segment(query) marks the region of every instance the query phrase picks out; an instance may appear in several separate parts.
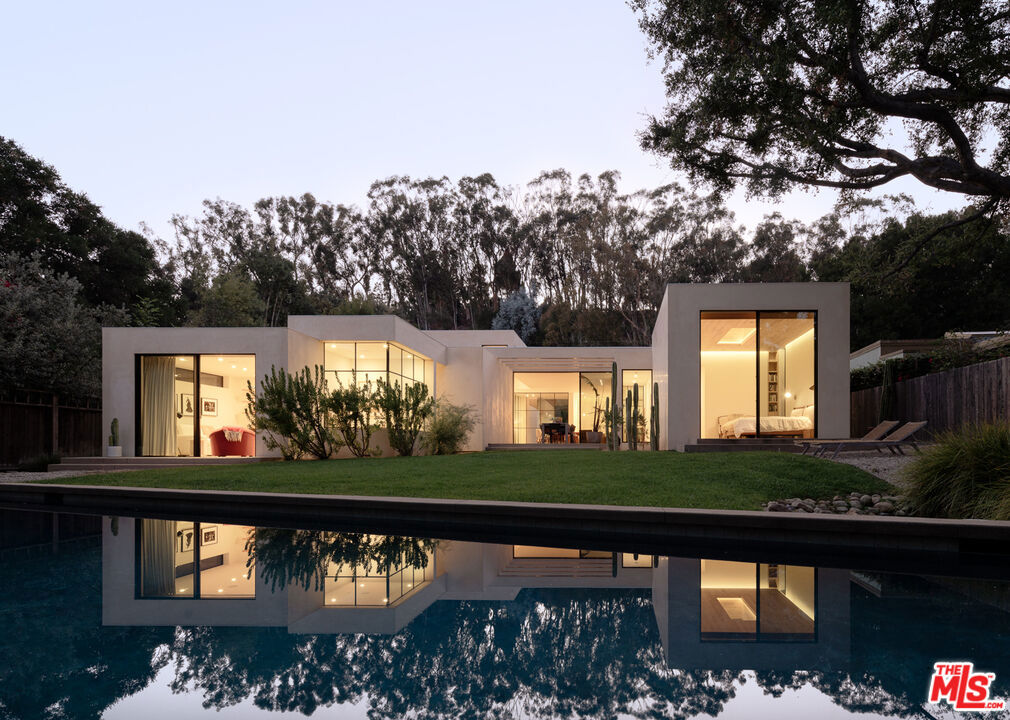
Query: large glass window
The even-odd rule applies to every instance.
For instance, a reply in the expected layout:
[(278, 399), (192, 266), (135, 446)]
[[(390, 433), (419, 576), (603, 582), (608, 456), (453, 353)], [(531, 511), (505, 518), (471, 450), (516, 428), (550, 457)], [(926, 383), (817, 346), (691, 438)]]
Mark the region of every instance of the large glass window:
[(634, 386), (638, 385), (637, 423), (638, 442), (648, 442), (650, 438), (650, 418), (652, 398), (652, 370), (622, 370), (622, 408), (626, 409), (628, 393), (631, 392), (634, 399)]
[(700, 438), (790, 437), (815, 437), (815, 396), (815, 313), (811, 311), (748, 311), (742, 312), (706, 311), (701, 313), (700, 354)]
[(518, 372), (513, 374), (513, 442), (521, 444), (545, 442), (573, 442), (576, 438), (576, 420), (579, 416), (578, 407), (572, 407), (572, 402), (577, 402), (580, 395), (580, 378), (578, 372)]
[(324, 347), (324, 365), (327, 379), (334, 388), (337, 382), (345, 386), (351, 385), (355, 380), (359, 383), (370, 382), (374, 385), (379, 378), (406, 386), (419, 382), (428, 383), (429, 361), (409, 349), (394, 343), (380, 342), (325, 342)]
[(816, 570), (811, 567), (737, 562), (703, 559), (701, 563), (701, 636), (703, 640), (811, 640), (815, 639), (816, 599)]
[(580, 372), (579, 391), (580, 412), (579, 417), (579, 427), (582, 442), (604, 442), (606, 429), (605, 413), (612, 390), (611, 372)]
[(249, 557), (248, 542), (252, 528), (246, 526), (179, 521), (139, 519), (138, 596), (145, 598), (249, 598), (255, 597), (255, 576), (253, 568), (247, 567)]
[(199, 414), (201, 455), (206, 457), (241, 456), (255, 456), (255, 433), (248, 428), (249, 422), (246, 415), (248, 385), (256, 378), (255, 355), (200, 355), (199, 360), (200, 367)]
[(384, 559), (382, 563), (371, 561), (360, 562), (352, 565), (342, 565), (331, 561), (327, 571), (324, 590), (325, 594), (324, 605), (332, 607), (349, 606), (391, 606), (430, 583), (436, 575), (435, 551), (428, 551), (413, 560), (409, 559), (407, 553), (400, 553), (393, 557)]

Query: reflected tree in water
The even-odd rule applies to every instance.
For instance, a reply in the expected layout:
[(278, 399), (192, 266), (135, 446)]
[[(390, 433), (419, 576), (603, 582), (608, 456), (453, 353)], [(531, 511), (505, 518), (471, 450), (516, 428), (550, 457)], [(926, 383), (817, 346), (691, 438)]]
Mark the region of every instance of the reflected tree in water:
[(345, 568), (363, 567), (369, 572), (375, 570), (386, 572), (400, 564), (425, 569), (429, 563), (429, 556), (438, 545), (438, 541), (418, 538), (323, 531), (267, 528), (256, 528), (250, 531), (246, 543), (248, 556), (247, 567), (256, 567), (262, 578), (270, 583), (272, 591), (282, 590), (291, 584), (307, 589), (322, 590), (326, 576)]
[(167, 647), (173, 636), (170, 628), (102, 627), (101, 552), (99, 547), (62, 547), (60, 554), (26, 560), (0, 562), (8, 588), (0, 597), (0, 716), (3, 720), (37, 718), (98, 718), (106, 708), (148, 686), (168, 661)]
[(368, 697), (371, 718), (512, 717), (519, 715), (612, 718), (617, 716), (686, 718), (701, 713), (715, 715), (733, 695), (738, 672), (683, 672), (666, 669), (648, 592), (621, 590), (571, 591), (524, 591), (511, 603), (467, 602), (438, 602), (398, 634), (391, 636), (342, 635), (296, 636), (265, 632), (250, 642), (250, 631), (200, 629), (179, 631), (172, 647), (176, 675), (174, 686), (179, 691), (193, 687), (203, 692), (208, 707), (225, 707), (250, 696), (259, 708), (308, 713), (337, 703), (358, 702)]

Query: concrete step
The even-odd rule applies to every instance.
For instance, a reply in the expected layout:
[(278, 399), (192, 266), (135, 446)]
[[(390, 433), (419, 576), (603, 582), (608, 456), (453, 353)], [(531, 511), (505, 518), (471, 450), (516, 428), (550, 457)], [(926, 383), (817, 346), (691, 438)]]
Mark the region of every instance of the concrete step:
[(493, 450), (601, 450), (605, 448), (605, 444), (581, 443), (540, 443), (518, 444), (493, 443), (486, 446), (486, 450), (492, 451)]
[(798, 453), (802, 452), (802, 447), (796, 445), (792, 442), (766, 442), (754, 443), (730, 440), (723, 443), (698, 443), (685, 445), (684, 452), (689, 453), (720, 452), (777, 452)]
[(51, 471), (111, 471), (152, 469), (245, 464), (269, 461), (269, 458), (228, 457), (222, 458), (209, 457), (205, 458), (174, 458), (140, 457), (113, 458), (101, 457), (67, 457), (60, 463), (49, 465), (47, 469)]
[(153, 457), (149, 456), (139, 457), (118, 457), (83, 456), (79, 457), (66, 457), (62, 458), (63, 463), (104, 465), (109, 463), (120, 464), (133, 464), (142, 465), (150, 463), (169, 463), (175, 466), (218, 464), (239, 464), (252, 463), (272, 460), (272, 458), (238, 457)]

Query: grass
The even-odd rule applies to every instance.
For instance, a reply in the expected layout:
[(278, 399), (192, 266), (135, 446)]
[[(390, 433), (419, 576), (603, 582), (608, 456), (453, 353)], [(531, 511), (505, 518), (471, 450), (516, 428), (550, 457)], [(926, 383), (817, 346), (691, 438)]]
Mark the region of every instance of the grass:
[(669, 507), (756, 510), (765, 501), (793, 497), (823, 498), (854, 491), (871, 493), (891, 490), (887, 483), (855, 467), (814, 458), (781, 453), (706, 453), (702, 454), (564, 451), (500, 451), (447, 456), (263, 463), (143, 470), (46, 481), (92, 485), (322, 494), (333, 494)]

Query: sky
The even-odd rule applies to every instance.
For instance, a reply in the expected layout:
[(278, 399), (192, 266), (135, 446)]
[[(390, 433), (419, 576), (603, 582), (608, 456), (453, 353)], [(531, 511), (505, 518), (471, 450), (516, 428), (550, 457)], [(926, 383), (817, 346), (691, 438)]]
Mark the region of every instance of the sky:
[[(311, 193), (319, 200), (363, 206), (371, 182), (394, 175), (459, 177), (489, 172), (502, 184), (523, 185), (544, 170), (564, 167), (575, 175), (618, 169), (625, 193), (683, 179), (664, 160), (641, 151), (636, 137), (650, 114), (660, 113), (665, 103), (660, 65), (647, 59), (645, 39), (632, 12), (621, 0), (547, 0), (391, 2), (128, 2), (96, 0), (90, 3), (10, 2), (3, 9), (4, 39), (0, 46), (0, 78), (5, 98), (0, 107), (0, 133), (55, 167), (70, 187), (85, 193), (121, 226), (135, 230), (142, 221), (167, 239), (172, 214), (198, 215), (203, 199), (219, 197), (247, 205), (262, 197)], [(809, 222), (832, 209), (834, 194), (797, 192), (776, 204), (733, 195), (728, 202), (738, 221), (751, 227), (768, 211)], [(921, 207), (939, 211), (963, 205), (962, 198), (930, 191), (908, 180), (887, 190), (912, 194)]]

